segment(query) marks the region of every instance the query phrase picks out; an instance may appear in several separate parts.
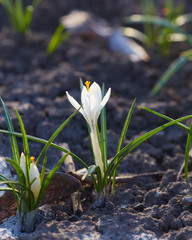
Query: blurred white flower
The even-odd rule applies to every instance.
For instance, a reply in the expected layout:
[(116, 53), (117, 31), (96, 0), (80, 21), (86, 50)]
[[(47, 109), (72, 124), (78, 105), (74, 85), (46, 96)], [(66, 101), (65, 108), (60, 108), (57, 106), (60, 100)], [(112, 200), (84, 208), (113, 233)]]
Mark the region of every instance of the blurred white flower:
[(90, 132), (93, 149), (94, 156), (95, 158), (95, 162), (96, 166), (99, 166), (102, 173), (103, 175), (104, 171), (101, 152), (101, 151), (98, 140), (97, 131), (97, 121), (99, 116), (102, 109), (106, 104), (111, 94), (111, 88), (109, 88), (106, 94), (102, 100), (102, 94), (100, 86), (96, 83), (94, 82), (90, 87), (90, 82), (86, 81), (86, 86), (83, 86), (83, 88), (81, 94), (81, 98), (82, 108), (80, 105), (72, 96), (71, 97), (67, 91), (66, 93), (69, 101), (74, 107), (74, 108), (78, 109), (80, 108), (79, 112), (83, 115), (90, 127), (91, 133)]

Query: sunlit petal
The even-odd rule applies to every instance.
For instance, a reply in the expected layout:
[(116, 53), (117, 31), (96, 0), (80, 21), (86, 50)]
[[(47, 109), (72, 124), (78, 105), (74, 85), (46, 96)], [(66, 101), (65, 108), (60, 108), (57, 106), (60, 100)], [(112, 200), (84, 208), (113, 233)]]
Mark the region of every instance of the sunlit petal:
[(31, 187), (31, 191), (33, 192), (35, 198), (35, 202), (37, 200), (41, 187), (39, 172), (37, 167), (35, 163), (31, 163), (30, 168), (30, 172), (29, 174), (30, 178), (30, 182), (34, 180), (34, 179), (36, 180), (32, 183)]
[(24, 153), (22, 151), (20, 159), (20, 166), (26, 178), (26, 161)]
[(81, 107), (79, 103), (66, 91), (67, 97), (69, 101), (77, 111), (79, 108), (81, 109), (79, 111), (81, 114), (84, 114), (83, 110), (82, 109), (83, 108), (80, 108)]
[(111, 88), (109, 88), (101, 103), (100, 105), (100, 109), (101, 109), (105, 106), (109, 99), (111, 94)]
[(89, 92), (91, 96), (92, 95), (93, 95), (97, 97), (97, 102), (100, 103), (102, 99), (102, 95), (100, 86), (95, 82), (91, 85)]
[(89, 94), (89, 93), (86, 87), (84, 85), (81, 93), (81, 101), (82, 105), (84, 105), (87, 98), (88, 98)]

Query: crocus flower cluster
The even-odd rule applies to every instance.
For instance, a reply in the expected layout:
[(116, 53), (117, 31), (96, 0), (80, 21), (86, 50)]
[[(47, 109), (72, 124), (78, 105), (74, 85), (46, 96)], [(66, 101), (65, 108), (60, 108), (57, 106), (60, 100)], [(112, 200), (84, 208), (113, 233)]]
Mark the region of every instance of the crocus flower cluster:
[[(30, 188), (34, 195), (34, 198), (35, 202), (37, 201), (41, 187), (41, 185), (39, 173), (38, 169), (34, 161), (34, 157), (30, 157), (31, 161), (29, 173), (29, 181), (31, 182), (33, 181)], [(20, 162), (20, 166), (25, 176), (26, 180), (26, 186), (30, 185), (29, 184), (27, 179), (27, 175), (26, 160), (24, 153), (21, 153)]]

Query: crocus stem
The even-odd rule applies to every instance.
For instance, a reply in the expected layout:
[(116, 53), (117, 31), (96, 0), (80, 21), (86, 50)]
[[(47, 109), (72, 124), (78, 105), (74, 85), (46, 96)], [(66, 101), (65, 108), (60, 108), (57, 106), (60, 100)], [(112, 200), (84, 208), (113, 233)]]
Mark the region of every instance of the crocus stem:
[(95, 162), (96, 166), (99, 166), (103, 177), (104, 173), (104, 169), (102, 159), (101, 151), (100, 146), (98, 140), (96, 125), (92, 125), (91, 128), (91, 133), (90, 133), (92, 144), (93, 151), (95, 159)]

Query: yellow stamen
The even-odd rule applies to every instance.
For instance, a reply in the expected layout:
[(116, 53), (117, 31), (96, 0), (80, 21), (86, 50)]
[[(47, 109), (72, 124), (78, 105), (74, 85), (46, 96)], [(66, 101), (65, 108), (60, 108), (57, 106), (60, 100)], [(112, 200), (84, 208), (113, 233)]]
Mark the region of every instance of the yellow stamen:
[(35, 157), (31, 156), (33, 157), (30, 157), (31, 162), (34, 163)]
[(85, 84), (87, 88), (88, 93), (89, 91), (90, 81), (86, 81)]

